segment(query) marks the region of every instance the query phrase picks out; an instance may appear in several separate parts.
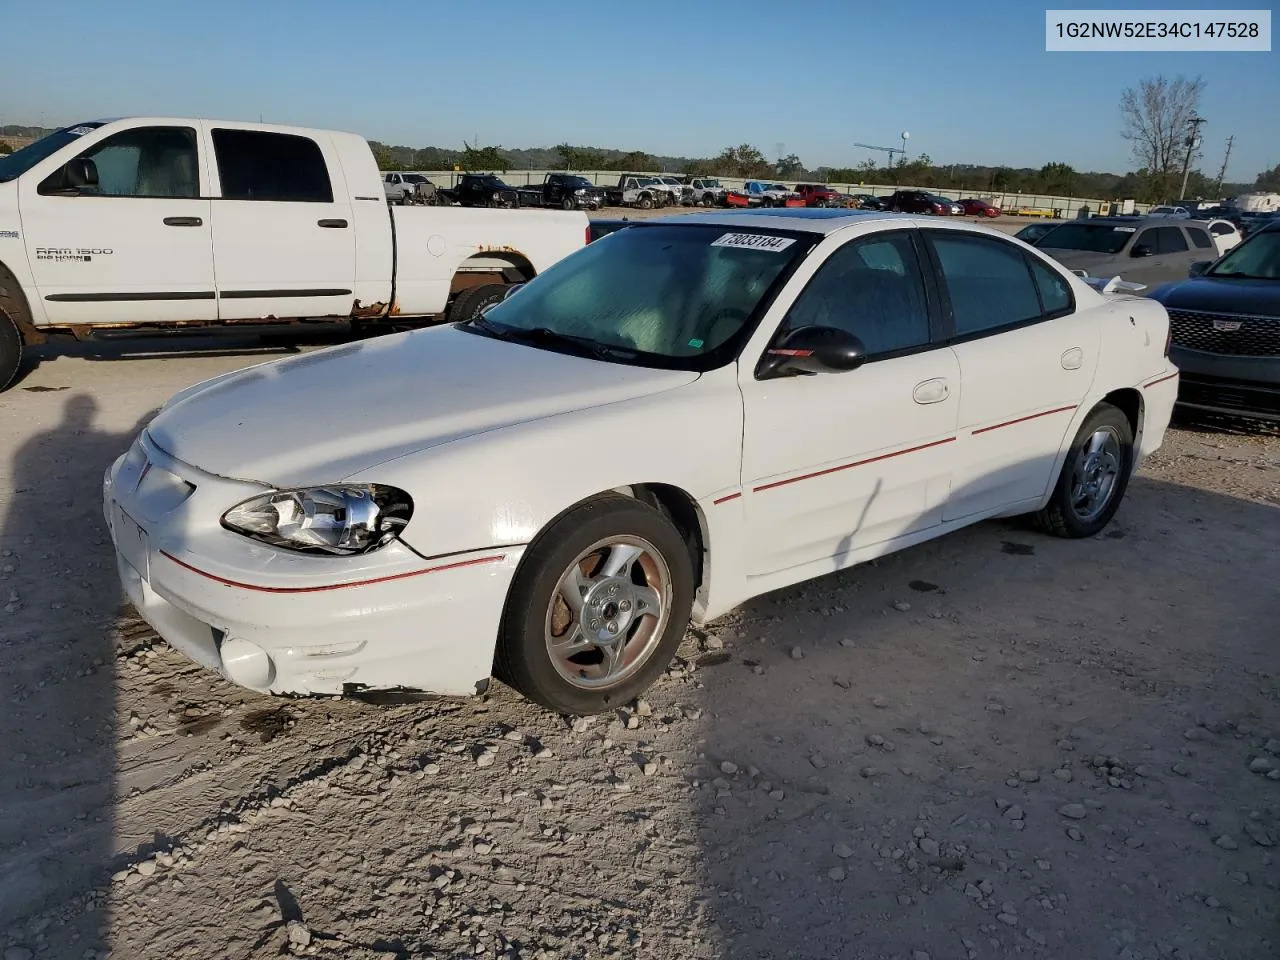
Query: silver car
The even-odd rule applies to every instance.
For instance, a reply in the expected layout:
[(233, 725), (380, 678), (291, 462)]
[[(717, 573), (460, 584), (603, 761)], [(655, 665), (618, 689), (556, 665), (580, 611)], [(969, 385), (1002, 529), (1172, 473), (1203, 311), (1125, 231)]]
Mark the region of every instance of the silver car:
[(1125, 280), (1152, 286), (1168, 281), (1187, 278), (1191, 263), (1217, 258), (1216, 246), (1204, 223), (1160, 217), (1100, 217), (1068, 221), (1055, 227), (1033, 242), (1035, 246), (1067, 267), (1093, 277), (1121, 276)]

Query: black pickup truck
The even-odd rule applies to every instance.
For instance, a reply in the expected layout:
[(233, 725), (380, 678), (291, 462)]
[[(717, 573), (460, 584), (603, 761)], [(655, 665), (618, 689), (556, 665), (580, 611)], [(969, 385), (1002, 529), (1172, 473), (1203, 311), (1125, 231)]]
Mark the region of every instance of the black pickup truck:
[(506, 183), (494, 173), (485, 174), (464, 174), (453, 188), (437, 190), (437, 194), (443, 203), (457, 203), (466, 207), (489, 207), (512, 208), (521, 206), (519, 191)]
[(532, 186), (518, 189), (520, 204), (526, 206), (558, 207), (567, 210), (581, 209), (596, 210), (604, 203), (605, 191), (595, 186), (584, 176), (566, 173), (550, 173), (545, 175), (543, 183), (539, 186)]

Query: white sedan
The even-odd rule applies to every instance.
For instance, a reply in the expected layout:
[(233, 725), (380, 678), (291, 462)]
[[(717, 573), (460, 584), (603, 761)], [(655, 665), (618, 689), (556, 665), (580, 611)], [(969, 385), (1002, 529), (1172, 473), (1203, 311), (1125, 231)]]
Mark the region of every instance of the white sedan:
[(1169, 319), (1158, 301), (1098, 291), (1028, 245), (982, 226), (872, 211), (796, 210), (687, 215), (634, 223), (569, 256), (473, 321), (351, 343), (242, 370), (192, 387), (174, 396), (105, 476), (105, 507), (126, 592), (140, 613), (170, 644), (234, 682), (262, 692), (338, 694), (397, 688), (452, 695), (476, 692), (495, 674), (548, 708), (581, 715), (630, 701), (662, 674), (691, 621), (704, 623), (752, 597), (904, 548), (992, 517), (1034, 513), (1050, 534), (1089, 538), (1109, 523), (1139, 462), (1162, 444), (1179, 379), (1167, 355)]

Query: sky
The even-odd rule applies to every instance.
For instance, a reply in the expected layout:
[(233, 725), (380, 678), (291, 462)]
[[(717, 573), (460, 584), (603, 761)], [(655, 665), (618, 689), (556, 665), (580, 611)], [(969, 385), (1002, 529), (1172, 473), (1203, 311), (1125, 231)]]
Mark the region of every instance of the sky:
[[(0, 48), (4, 55), (0, 123), (64, 124), (98, 117), (141, 114), (256, 120), (345, 129), (391, 144), (461, 148), (463, 139), (516, 148), (569, 143), (681, 156), (713, 156), (728, 145), (751, 143), (773, 158), (779, 143), (809, 166), (848, 166), (884, 156), (854, 146), (855, 142), (897, 147), (908, 130), (910, 154), (928, 153), (934, 162), (1039, 166), (1055, 160), (1082, 170), (1124, 171), (1133, 168), (1117, 105), (1124, 88), (1156, 74), (1204, 77), (1204, 172), (1215, 177), (1228, 135), (1235, 135), (1227, 181), (1247, 181), (1280, 162), (1280, 52), (1186, 53), (1049, 53), (1044, 50), (1045, 5), (1016, 0), (988, 0), (970, 5), (941, 0), (884, 3), (661, 0), (533, 3), (498, 0), (377, 4), (332, 0), (43, 2), (0, 0)], [(1148, 3), (1162, 9), (1232, 9), (1248, 3), (1177, 2)]]

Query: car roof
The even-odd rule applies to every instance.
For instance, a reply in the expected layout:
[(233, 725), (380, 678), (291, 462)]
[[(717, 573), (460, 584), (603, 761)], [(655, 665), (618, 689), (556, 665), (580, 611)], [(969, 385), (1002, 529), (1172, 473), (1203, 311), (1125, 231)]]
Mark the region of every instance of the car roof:
[(794, 208), (788, 209), (769, 208), (761, 209), (672, 215), (649, 219), (646, 223), (677, 224), (696, 224), (781, 229), (828, 235), (853, 225), (873, 221), (913, 221), (918, 219), (912, 215), (866, 210), (853, 210), (834, 208)]

